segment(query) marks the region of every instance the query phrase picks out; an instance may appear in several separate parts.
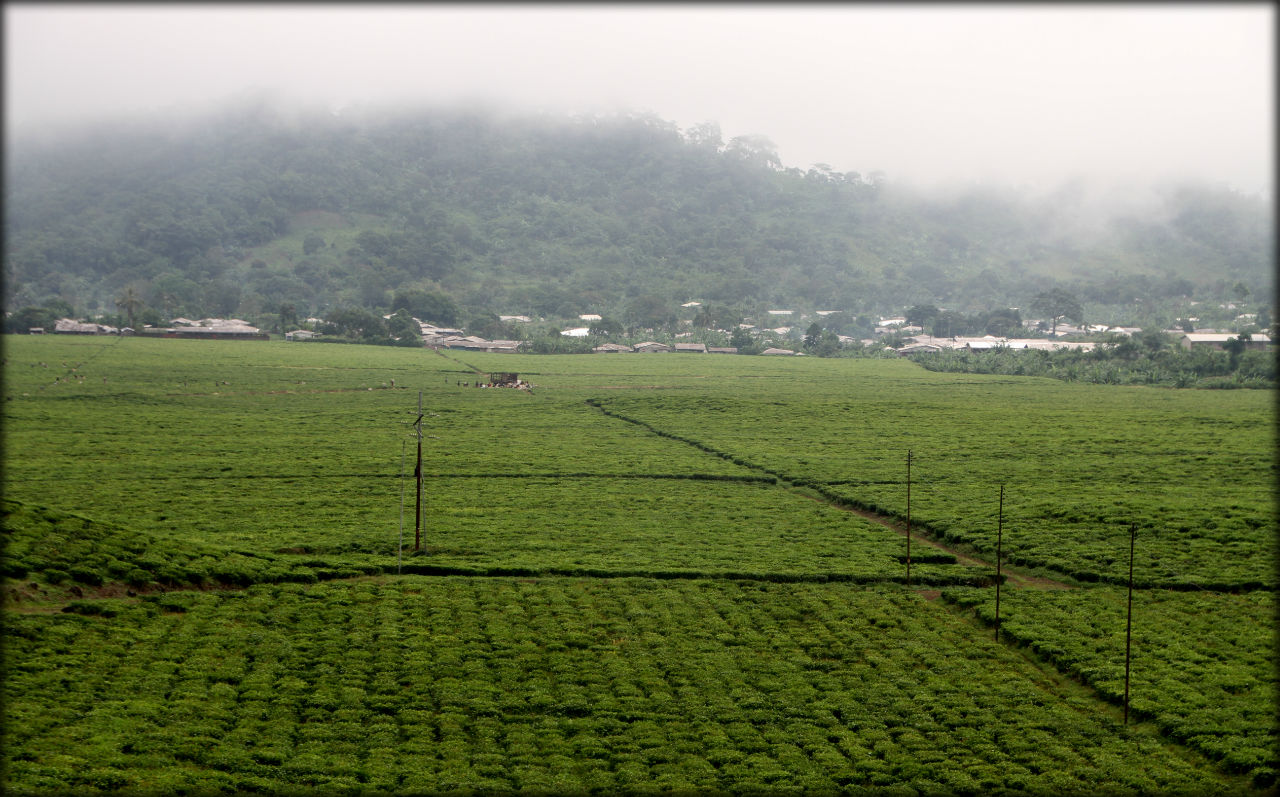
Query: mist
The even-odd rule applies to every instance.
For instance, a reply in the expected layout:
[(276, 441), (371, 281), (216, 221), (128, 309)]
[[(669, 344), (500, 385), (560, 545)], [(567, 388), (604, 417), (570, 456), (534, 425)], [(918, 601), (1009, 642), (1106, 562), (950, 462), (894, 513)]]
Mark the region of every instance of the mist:
[(156, 125), (250, 100), (347, 113), (471, 103), (518, 113), (648, 112), (686, 129), (705, 120), (720, 124), (725, 140), (751, 133), (769, 138), (786, 168), (826, 164), (839, 172), (880, 173), (902, 188), (938, 192), (988, 186), (1044, 194), (1067, 184), (1089, 184), (1089, 194), (1131, 204), (1157, 181), (1192, 180), (1269, 198), (1273, 189), (1274, 9), (1269, 5), (1081, 6), (615, 6), (495, 5), (81, 6), (13, 3), (5, 6), (5, 132), (23, 139), (114, 121)]

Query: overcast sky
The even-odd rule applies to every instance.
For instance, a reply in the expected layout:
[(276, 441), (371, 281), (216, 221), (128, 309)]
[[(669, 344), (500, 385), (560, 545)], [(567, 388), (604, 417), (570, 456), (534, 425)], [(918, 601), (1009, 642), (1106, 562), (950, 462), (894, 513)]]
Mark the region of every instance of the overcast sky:
[(25, 131), (112, 115), (187, 112), (260, 90), (290, 100), (340, 105), (488, 100), (510, 108), (578, 112), (624, 109), (652, 112), (684, 129), (703, 121), (718, 121), (726, 138), (759, 133), (774, 141), (785, 167), (818, 164), (925, 185), (979, 182), (1045, 187), (1076, 177), (1142, 182), (1169, 177), (1200, 179), (1271, 197), (1274, 137), (1274, 9), (1272, 4), (894, 5), (491, 5), (397, 4), (389, 5), (7, 4), (5, 8), (5, 126)]

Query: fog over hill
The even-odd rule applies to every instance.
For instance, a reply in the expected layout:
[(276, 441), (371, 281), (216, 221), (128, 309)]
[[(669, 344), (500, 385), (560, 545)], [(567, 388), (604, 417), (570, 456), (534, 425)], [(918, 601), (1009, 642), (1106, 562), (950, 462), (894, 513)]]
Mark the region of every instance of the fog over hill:
[(1270, 197), (1274, 163), (1274, 6), (1270, 4), (1083, 5), (639, 4), (286, 4), (43, 4), (18, 2), (5, 4), (5, 130), (43, 133), (60, 124), (102, 124), (104, 119), (159, 119), (258, 94), (339, 109), (379, 109), (478, 101), (524, 113), (593, 114), (646, 109), (687, 129), (709, 118), (720, 123), (726, 139), (761, 134), (771, 137), (784, 166), (806, 169), (824, 162), (837, 171), (882, 172), (896, 184), (932, 188), (986, 184), (1046, 191), (1075, 178), (1131, 185), (1185, 178)]
[(473, 106), (388, 112), (278, 106), (258, 100), (160, 125), (123, 123), (42, 140), (11, 139), (6, 194), (6, 308), (61, 300), (82, 314), (112, 311), (124, 290), (169, 313), (253, 316), (289, 303), (308, 315), (343, 307), (388, 308), (398, 289), (445, 294), (467, 315), (519, 313), (550, 318), (597, 312), (620, 318), (697, 299), (751, 314), (768, 305), (882, 314), (925, 302), (967, 311), (1027, 304), (1036, 293), (1061, 285), (1093, 304), (1229, 298), (1234, 290), (1261, 299), (1271, 291), (1273, 231), (1270, 202), (1204, 184), (1164, 184), (1122, 194), (1080, 180), (1041, 193), (985, 186), (922, 193), (877, 174), (785, 167), (767, 136), (724, 137), (714, 121), (684, 129), (653, 114), (520, 114)]

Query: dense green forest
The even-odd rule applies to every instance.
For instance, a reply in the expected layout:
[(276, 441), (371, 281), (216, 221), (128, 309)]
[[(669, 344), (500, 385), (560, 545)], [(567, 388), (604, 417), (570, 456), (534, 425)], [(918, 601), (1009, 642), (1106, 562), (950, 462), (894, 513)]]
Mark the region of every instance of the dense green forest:
[(895, 312), (924, 303), (970, 313), (1029, 304), (1033, 296), (1055, 286), (1073, 290), (1097, 317), (1181, 300), (1270, 302), (1274, 234), (1270, 202), (1221, 188), (1185, 185), (1162, 188), (1159, 212), (1084, 222), (1093, 211), (1077, 186), (1035, 198), (991, 187), (927, 196), (881, 176), (784, 166), (765, 136), (724, 138), (715, 122), (684, 129), (650, 114), (510, 117), (488, 110), (417, 110), (394, 117), (282, 112), (248, 105), (203, 118), (110, 126), (33, 141), (8, 141), (5, 201), (5, 308), (47, 305), (86, 316), (120, 312), (121, 297), (155, 317), (237, 316), (257, 320), (359, 309), (389, 311), (398, 292), (430, 299), (439, 323), (471, 324), (503, 313), (562, 319), (593, 311), (632, 325), (660, 326), (692, 299), (748, 316), (770, 307), (842, 310), (851, 315)]

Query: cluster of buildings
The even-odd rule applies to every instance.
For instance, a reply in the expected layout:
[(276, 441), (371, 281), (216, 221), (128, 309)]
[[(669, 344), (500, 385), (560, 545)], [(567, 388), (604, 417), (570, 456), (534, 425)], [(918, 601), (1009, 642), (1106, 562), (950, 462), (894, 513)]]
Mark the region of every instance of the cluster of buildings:
[[(987, 351), (997, 349), (1027, 349), (1051, 351), (1065, 349), (1088, 351), (1093, 349), (1097, 344), (1091, 341), (1066, 341), (1055, 339), (1023, 339), (999, 337), (989, 335), (979, 338), (971, 337), (939, 338), (923, 335), (906, 338), (905, 345), (894, 349), (901, 357), (912, 354), (935, 352), (947, 349), (962, 349), (970, 351)], [(1180, 331), (1167, 333), (1176, 339), (1180, 347), (1188, 351), (1197, 348), (1223, 349), (1228, 340), (1239, 337), (1239, 333), (1184, 333)], [(1267, 334), (1255, 332), (1245, 344), (1246, 349), (1259, 350), (1268, 348), (1273, 343)]]
[(241, 319), (233, 319), (207, 318), (196, 321), (184, 318), (176, 318), (170, 321), (170, 326), (163, 328), (147, 326), (137, 331), (138, 335), (173, 338), (228, 339), (254, 339), (265, 340), (270, 337), (258, 328)]
[(439, 349), (452, 349), (498, 353), (516, 353), (522, 341), (514, 340), (489, 340), (473, 335), (465, 335), (462, 330), (438, 327), (418, 321), (424, 344), (428, 347)]
[(592, 348), (593, 353), (658, 353), (671, 352), (696, 353), (734, 354), (738, 353), (738, 349), (733, 347), (709, 347), (701, 343), (677, 343), (670, 345), (652, 341), (647, 341), (632, 345), (608, 343)]
[[(82, 322), (64, 318), (56, 321), (52, 330), (54, 334), (97, 335), (128, 335), (217, 339), (230, 338), (265, 339), (269, 337), (258, 328), (241, 319), (206, 318), (198, 321), (182, 318), (172, 319), (170, 327), (145, 326), (138, 330), (128, 327), (119, 328), (92, 322)], [(44, 334), (47, 330), (37, 327), (30, 330), (31, 334)]]
[[(875, 328), (877, 335), (897, 334), (901, 344), (891, 349), (901, 356), (950, 350), (986, 351), (998, 349), (1027, 349), (1052, 351), (1061, 349), (1090, 350), (1099, 344), (1093, 341), (1065, 340), (1061, 338), (1022, 338), (987, 335), (980, 337), (937, 337), (924, 334), (922, 327), (907, 324), (904, 317), (880, 318)], [(52, 330), (32, 328), (33, 335), (45, 333), (91, 335), (118, 334), (163, 337), (217, 339), (267, 339), (268, 335), (241, 319), (206, 318), (198, 320), (174, 318), (168, 327), (116, 328), (103, 324), (65, 319), (58, 319)], [(441, 327), (418, 321), (424, 345), (432, 348), (499, 353), (516, 353), (521, 350), (522, 340), (489, 340), (457, 329)], [(738, 348), (709, 346), (703, 343), (679, 342), (673, 344), (645, 341), (637, 344), (605, 343), (591, 349), (595, 353), (665, 353), (737, 354)], [(1207, 348), (1220, 350), (1240, 334), (1209, 329), (1198, 329), (1193, 332), (1171, 329), (1165, 331), (1185, 350)], [(1071, 337), (1103, 333), (1132, 335), (1143, 331), (1135, 327), (1058, 324), (1058, 335)], [(743, 324), (741, 328), (786, 337), (797, 328), (784, 325), (773, 328)], [(1273, 342), (1268, 334), (1258, 332), (1245, 342), (1246, 349), (1267, 349)], [(842, 345), (861, 344), (865, 346), (883, 345), (880, 338), (860, 340), (842, 335), (837, 337)], [(298, 328), (285, 334), (286, 341), (314, 339), (318, 333)], [(768, 310), (769, 320), (792, 320), (797, 316), (793, 310)], [(795, 350), (771, 346), (761, 353), (767, 355), (797, 355)], [(560, 334), (571, 337), (586, 337), (590, 327), (565, 329)], [(505, 322), (531, 322), (527, 316), (512, 315), (498, 317)], [(579, 319), (587, 323), (602, 320), (597, 314), (582, 314)], [(837, 311), (817, 311), (814, 315), (821, 319)], [(1040, 322), (1029, 319), (1023, 326), (1036, 327)], [(681, 306), (688, 308), (699, 304), (692, 302)], [(689, 337), (687, 331), (675, 337)], [(322, 320), (308, 318), (309, 323)]]

